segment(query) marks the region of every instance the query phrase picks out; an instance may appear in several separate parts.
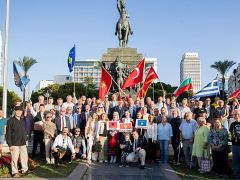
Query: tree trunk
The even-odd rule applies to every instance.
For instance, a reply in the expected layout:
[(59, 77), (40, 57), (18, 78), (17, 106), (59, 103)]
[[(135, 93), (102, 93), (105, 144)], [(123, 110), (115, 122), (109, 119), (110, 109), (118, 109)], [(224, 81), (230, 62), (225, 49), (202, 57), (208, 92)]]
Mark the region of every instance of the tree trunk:
[(222, 75), (222, 96), (221, 97), (223, 101), (225, 97), (224, 98), (225, 94), (225, 77), (226, 76)]

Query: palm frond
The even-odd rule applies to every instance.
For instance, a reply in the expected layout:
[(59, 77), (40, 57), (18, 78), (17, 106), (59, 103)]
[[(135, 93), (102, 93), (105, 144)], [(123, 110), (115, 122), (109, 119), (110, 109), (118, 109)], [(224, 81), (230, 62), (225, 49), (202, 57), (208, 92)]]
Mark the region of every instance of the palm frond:
[(20, 57), (19, 60), (15, 60), (14, 62), (23, 70), (24, 74), (24, 75), (28, 75), (27, 74), (29, 70), (34, 64), (38, 63), (36, 59), (26, 56), (25, 56), (21, 59)]

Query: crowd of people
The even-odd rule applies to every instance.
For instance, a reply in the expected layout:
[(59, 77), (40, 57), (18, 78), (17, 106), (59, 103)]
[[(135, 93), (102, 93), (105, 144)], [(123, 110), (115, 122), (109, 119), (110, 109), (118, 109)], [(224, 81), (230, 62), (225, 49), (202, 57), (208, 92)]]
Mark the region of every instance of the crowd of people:
[[(23, 110), (20, 104), (16, 104), (12, 117), (8, 120), (2, 117), (2, 113), (0, 110), (0, 144), (5, 144), (5, 137), (11, 153), (12, 160), (11, 164), (13, 177), (18, 177), (19, 170), (17, 164), (19, 156), (21, 161), (22, 169), (22, 173), (28, 173), (28, 168), (27, 163), (28, 159), (27, 146), (27, 142), (32, 140), (33, 142), (31, 157), (35, 159), (38, 145), (40, 145), (40, 157), (46, 159), (46, 163), (58, 165), (64, 161), (70, 162), (76, 159), (86, 159), (90, 165), (92, 161), (102, 163), (118, 163), (118, 167), (128, 167), (132, 164), (139, 164), (140, 168), (144, 169), (146, 163), (153, 164), (160, 160), (161, 163), (169, 163), (169, 144), (171, 144), (173, 151), (173, 158), (170, 160), (179, 165), (179, 156), (182, 148), (186, 167), (198, 166), (201, 174), (201, 163), (203, 159), (212, 157), (213, 163), (212, 170), (219, 174), (227, 175), (228, 163), (228, 153), (232, 151), (232, 161), (233, 177), (240, 177), (240, 105), (236, 99), (229, 104), (216, 97), (212, 103), (210, 98), (206, 98), (205, 101), (184, 99), (178, 103), (175, 96), (168, 98), (160, 96), (156, 103), (150, 98), (133, 100), (132, 98), (119, 98), (114, 94), (110, 97), (106, 96), (104, 100), (82, 96), (78, 99), (74, 98), (70, 95), (66, 96), (66, 101), (60, 98), (56, 99), (56, 104), (51, 96), (46, 103), (43, 95), (38, 97), (38, 102), (32, 104), (31, 101), (26, 102), (26, 106)], [(117, 121), (127, 123), (132, 123), (132, 131), (122, 132), (116, 130), (108, 130), (107, 125), (108, 121)], [(143, 119), (148, 121), (148, 126), (144, 129), (135, 128), (136, 119)]]

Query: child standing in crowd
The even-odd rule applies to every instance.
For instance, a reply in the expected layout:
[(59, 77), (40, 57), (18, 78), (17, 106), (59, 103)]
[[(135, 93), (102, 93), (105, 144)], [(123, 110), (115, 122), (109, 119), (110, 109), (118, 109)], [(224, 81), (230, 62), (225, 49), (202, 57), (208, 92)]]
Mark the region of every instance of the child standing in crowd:
[(125, 139), (123, 141), (120, 145), (121, 151), (122, 149), (121, 156), (121, 165), (120, 163), (119, 167), (123, 167), (124, 166), (128, 167), (128, 165), (126, 159), (126, 158), (130, 152), (131, 153), (133, 150), (132, 143), (130, 139), (130, 135), (129, 133), (125, 133), (124, 136)]

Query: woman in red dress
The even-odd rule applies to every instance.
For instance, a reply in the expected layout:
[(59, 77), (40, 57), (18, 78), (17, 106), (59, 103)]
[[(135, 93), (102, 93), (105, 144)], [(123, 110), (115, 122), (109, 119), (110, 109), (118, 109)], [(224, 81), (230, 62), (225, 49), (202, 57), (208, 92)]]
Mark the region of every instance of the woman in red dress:
[[(111, 130), (110, 132), (109, 130), (108, 147), (108, 155), (111, 157), (110, 162), (111, 163), (116, 163), (117, 150), (118, 142), (118, 131), (116, 130)], [(113, 119), (110, 121), (119, 121), (119, 116), (118, 112), (114, 112), (113, 115)]]

